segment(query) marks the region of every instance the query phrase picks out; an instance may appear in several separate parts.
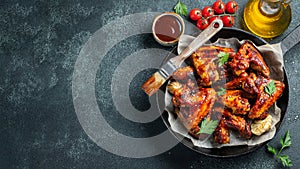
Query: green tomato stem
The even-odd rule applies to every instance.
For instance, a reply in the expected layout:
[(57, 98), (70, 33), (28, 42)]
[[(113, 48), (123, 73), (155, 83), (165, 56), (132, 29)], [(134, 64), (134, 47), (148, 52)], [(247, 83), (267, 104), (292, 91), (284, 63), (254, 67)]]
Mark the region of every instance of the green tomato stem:
[(209, 19), (215, 16), (221, 17), (224, 16), (231, 16), (235, 17), (237, 15), (233, 14), (229, 14), (223, 13), (225, 14), (213, 15), (208, 17), (205, 19)]

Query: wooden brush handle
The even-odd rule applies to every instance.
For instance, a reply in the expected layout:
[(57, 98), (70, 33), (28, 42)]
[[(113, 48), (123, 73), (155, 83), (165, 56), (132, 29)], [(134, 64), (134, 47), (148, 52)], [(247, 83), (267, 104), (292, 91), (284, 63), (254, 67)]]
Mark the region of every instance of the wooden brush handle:
[(223, 24), (222, 20), (218, 19), (215, 19), (212, 23), (195, 38), (181, 53), (181, 54), (169, 60), (177, 67), (179, 67), (186, 58), (187, 58), (201, 46), (205, 43), (218, 32), (222, 29), (223, 25)]

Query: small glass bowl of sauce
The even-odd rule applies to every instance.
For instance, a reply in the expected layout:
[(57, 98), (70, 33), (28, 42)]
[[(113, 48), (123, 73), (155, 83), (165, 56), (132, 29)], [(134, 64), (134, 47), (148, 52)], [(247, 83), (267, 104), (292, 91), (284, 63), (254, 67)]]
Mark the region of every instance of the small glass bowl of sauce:
[(155, 17), (154, 22), (153, 20), (152, 31), (153, 35), (156, 41), (162, 45), (166, 46), (170, 46), (174, 45), (178, 42), (180, 37), (184, 34), (185, 27), (184, 22), (180, 15), (177, 14), (173, 12), (165, 12)]

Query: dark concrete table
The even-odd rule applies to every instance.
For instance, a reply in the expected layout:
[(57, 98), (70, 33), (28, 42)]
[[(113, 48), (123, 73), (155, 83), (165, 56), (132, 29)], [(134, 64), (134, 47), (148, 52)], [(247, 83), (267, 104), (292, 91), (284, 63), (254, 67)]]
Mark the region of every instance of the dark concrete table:
[[(0, 0), (0, 7), (0, 124), (0, 168), (115, 168), (240, 168), (282, 168), (266, 150), (262, 147), (249, 154), (233, 158), (214, 158), (199, 154), (179, 143), (172, 148), (157, 155), (144, 158), (135, 158), (125, 157), (113, 154), (97, 145), (101, 141), (89, 136), (79, 120), (77, 109), (74, 104), (77, 98), (74, 85), (76, 62), (82, 56), (80, 52), (94, 33), (108, 24), (114, 24), (114, 28), (122, 25), (122, 16), (139, 13), (171, 11), (177, 0), (167, 1), (99, 1), (81, 0), (67, 1), (47, 0), (34, 1)], [(157, 48), (169, 51), (172, 48), (163, 48), (155, 42), (150, 34), (144, 34), (131, 36), (116, 43), (108, 52), (97, 66), (96, 75), (94, 80), (96, 101), (105, 119), (114, 130), (133, 138), (144, 138), (158, 135), (167, 129), (160, 118), (148, 123), (136, 123), (127, 119), (120, 115), (118, 109), (113, 103), (111, 89), (119, 86), (112, 86), (113, 76), (123, 59), (141, 50)], [(290, 94), (288, 110), (280, 129), (270, 144), (278, 147), (280, 138), (289, 129), (293, 142), (292, 147), (284, 150), (284, 154), (288, 154), (294, 163), (293, 168), (300, 168), (300, 135), (298, 131), (300, 127), (299, 119), (300, 91), (299, 81), (300, 73), (300, 65), (299, 61), (300, 45), (298, 44), (286, 54), (284, 60), (290, 87)], [(147, 111), (150, 106), (145, 95), (141, 95), (137, 84), (142, 84), (137, 74), (129, 85), (129, 91), (130, 103), (139, 111)], [(299, 1), (292, 1), (293, 19), (288, 29), (283, 35), (272, 40), (272, 43), (279, 42), (300, 23), (300, 5)], [(193, 7), (202, 7), (213, 3), (213, 1), (182, 1), (187, 4), (189, 9)], [(236, 20), (235, 27), (241, 27), (242, 11), (247, 1), (239, 1), (240, 8)], [(154, 70), (147, 70), (139, 74), (150, 74)], [(131, 64), (132, 70), (140, 65)], [(101, 138), (105, 140), (104, 136), (110, 137), (109, 132)], [(110, 145), (114, 145), (115, 140), (111, 140)], [(154, 148), (160, 143), (152, 143)], [(124, 26), (121, 31), (128, 30)], [(128, 149), (130, 155), (131, 148), (122, 147)], [(124, 151), (120, 149), (111, 151)], [(86, 49), (86, 54), (91, 49)], [(119, 19), (117, 23), (112, 22)]]

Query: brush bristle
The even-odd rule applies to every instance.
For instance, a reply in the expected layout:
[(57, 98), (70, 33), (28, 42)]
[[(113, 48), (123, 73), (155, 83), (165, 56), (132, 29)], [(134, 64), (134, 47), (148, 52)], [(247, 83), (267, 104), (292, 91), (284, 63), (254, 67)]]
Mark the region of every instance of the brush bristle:
[(142, 88), (145, 92), (146, 93), (150, 96), (157, 92), (159, 88), (163, 85), (166, 80), (159, 72), (157, 72), (153, 74), (142, 86)]

